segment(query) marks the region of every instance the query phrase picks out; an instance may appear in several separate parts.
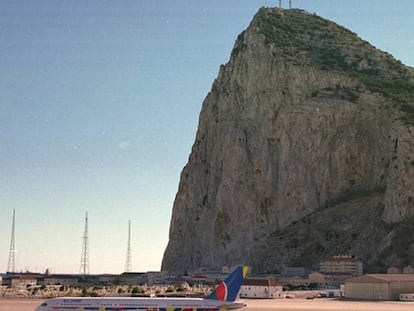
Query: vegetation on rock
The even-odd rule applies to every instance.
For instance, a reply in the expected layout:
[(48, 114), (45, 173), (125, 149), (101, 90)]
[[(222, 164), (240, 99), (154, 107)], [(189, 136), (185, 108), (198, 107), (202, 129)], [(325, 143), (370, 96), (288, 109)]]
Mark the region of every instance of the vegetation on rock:
[(289, 61), (294, 64), (303, 65), (309, 64), (314, 65), (319, 65), (320, 69), (330, 71), (335, 70), (359, 79), (370, 91), (380, 93), (384, 96), (393, 100), (403, 113), (402, 119), (414, 125), (414, 76), (407, 67), (387, 53), (380, 53), (367, 42), (362, 40), (354, 33), (335, 23), (315, 15), (298, 10), (291, 10), (287, 11), (275, 9), (262, 9), (258, 14), (257, 23), (260, 33), (264, 36), (266, 44), (272, 45), (275, 57), (283, 57), (283, 61)]

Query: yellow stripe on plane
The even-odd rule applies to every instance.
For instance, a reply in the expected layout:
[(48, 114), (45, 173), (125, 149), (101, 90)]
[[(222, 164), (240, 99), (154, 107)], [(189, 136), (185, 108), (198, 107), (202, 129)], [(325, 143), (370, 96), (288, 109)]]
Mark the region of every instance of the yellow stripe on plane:
[(248, 270), (248, 266), (243, 266), (243, 278), (245, 278), (247, 274)]

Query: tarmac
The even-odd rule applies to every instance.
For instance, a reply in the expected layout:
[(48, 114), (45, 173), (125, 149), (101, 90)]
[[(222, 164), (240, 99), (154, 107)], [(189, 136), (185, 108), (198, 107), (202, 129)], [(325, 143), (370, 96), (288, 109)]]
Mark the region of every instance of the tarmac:
[[(353, 301), (337, 299), (319, 298), (321, 299), (244, 299), (243, 301), (247, 304), (246, 308), (239, 310), (248, 311), (265, 311), (269, 310), (282, 311), (307, 311), (311, 310), (326, 311), (351, 311), (355, 310), (362, 311), (410, 311), (414, 310), (414, 302), (384, 301), (379, 302), (373, 301)], [(2, 299), (0, 302), (0, 311), (34, 311), (37, 306), (41, 304), (44, 300), (40, 299)]]
[(247, 307), (243, 310), (248, 311), (264, 311), (268, 310), (287, 311), (295, 310), (296, 311), (307, 311), (311, 310), (326, 311), (351, 311), (355, 310), (362, 311), (410, 311), (414, 310), (414, 302), (384, 301), (379, 302), (375, 301), (355, 301), (331, 298), (317, 298), (315, 299), (257, 299), (255, 300), (251, 299), (245, 300)]

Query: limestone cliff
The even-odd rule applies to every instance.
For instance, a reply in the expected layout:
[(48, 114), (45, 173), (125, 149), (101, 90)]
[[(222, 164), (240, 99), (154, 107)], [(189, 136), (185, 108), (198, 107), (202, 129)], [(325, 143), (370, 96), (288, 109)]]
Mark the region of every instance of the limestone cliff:
[(196, 137), (189, 160), (182, 172), (179, 188), (174, 204), (170, 228), (170, 238), (162, 263), (162, 270), (182, 272), (203, 267), (218, 268), (224, 265), (248, 264), (257, 272), (278, 270), (282, 265), (302, 265), (314, 267), (326, 256), (341, 254), (355, 254), (363, 259), (368, 271), (382, 271), (387, 264), (414, 264), (414, 71), (337, 24), (299, 10), (282, 10), (263, 8), (257, 14), (247, 29), (239, 35), (228, 63), (220, 68), (220, 72), (203, 104)]

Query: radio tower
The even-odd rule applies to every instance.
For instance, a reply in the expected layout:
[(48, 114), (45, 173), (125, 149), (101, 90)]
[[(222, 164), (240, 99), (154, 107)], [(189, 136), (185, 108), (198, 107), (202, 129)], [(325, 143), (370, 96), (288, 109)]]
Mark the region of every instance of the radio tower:
[(12, 224), (11, 239), (9, 253), (8, 265), (7, 270), (6, 272), (10, 272), (14, 273), (15, 271), (15, 209), (13, 209), (13, 217)]
[(88, 214), (86, 211), (85, 223), (83, 239), (82, 253), (81, 257), (80, 266), (80, 274), (86, 275), (89, 274), (89, 256), (88, 237)]
[(125, 272), (130, 272), (132, 271), (131, 262), (131, 221), (129, 220), (128, 230), (128, 234), (127, 251), (125, 267)]

